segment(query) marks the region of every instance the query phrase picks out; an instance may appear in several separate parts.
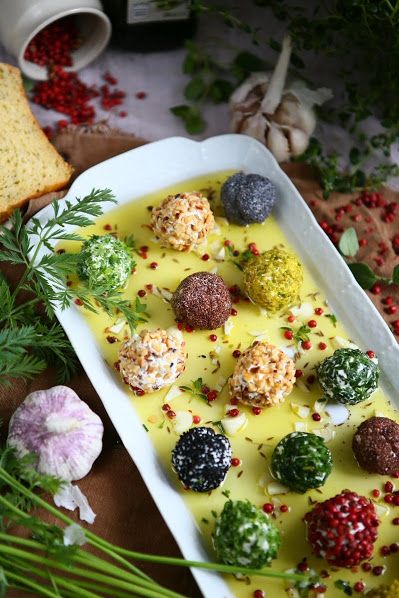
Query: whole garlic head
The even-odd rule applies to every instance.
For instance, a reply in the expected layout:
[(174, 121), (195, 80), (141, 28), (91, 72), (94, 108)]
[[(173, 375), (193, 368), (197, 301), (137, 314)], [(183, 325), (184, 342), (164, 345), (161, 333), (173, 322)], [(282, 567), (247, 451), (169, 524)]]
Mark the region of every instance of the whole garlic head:
[(17, 409), (14, 413), (9, 423), (8, 445), (14, 447), (18, 456), (23, 456), (29, 453), (34, 453), (38, 456), (37, 470), (42, 473), (54, 475), (65, 481), (71, 481), (80, 479), (88, 473), (102, 449), (103, 425), (100, 418), (83, 402), (73, 390), (65, 386), (56, 386), (49, 389), (32, 392)]
[(290, 38), (286, 37), (283, 42), (281, 54), (274, 70), (271, 74), (261, 72), (252, 74), (235, 90), (230, 99), (230, 105), (232, 113), (231, 129), (235, 132), (246, 134), (262, 142), (274, 155), (279, 162), (287, 160), (292, 156), (300, 155), (306, 150), (310, 137), (316, 127), (316, 119), (313, 106), (322, 104), (333, 96), (330, 89), (324, 88), (312, 90), (306, 86), (304, 82), (294, 81), (285, 87), (287, 72), (292, 48)]

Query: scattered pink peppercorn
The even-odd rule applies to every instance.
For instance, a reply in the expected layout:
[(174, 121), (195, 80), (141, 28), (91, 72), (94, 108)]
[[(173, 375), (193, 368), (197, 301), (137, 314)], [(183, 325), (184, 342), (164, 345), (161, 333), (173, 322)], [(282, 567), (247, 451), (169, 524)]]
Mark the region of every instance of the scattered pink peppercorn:
[(83, 301), (80, 299), (78, 298), (74, 300), (74, 302), (77, 306), (81, 306), (83, 305)]
[(216, 334), (213, 334), (209, 335), (209, 340), (212, 342), (216, 342), (217, 340), (217, 336)]
[(156, 270), (159, 266), (160, 265), (156, 262), (151, 262), (150, 264), (150, 268), (154, 270)]
[(386, 296), (382, 301), (383, 304), (388, 306), (393, 304), (394, 302), (394, 298), (391, 296)]
[(262, 507), (262, 509), (265, 513), (269, 514), (273, 512), (274, 510), (274, 505), (271, 503), (264, 503)]
[(398, 524), (399, 526), (399, 517), (395, 517), (392, 521), (393, 525), (397, 526)]
[(176, 413), (172, 410), (169, 410), (166, 414), (169, 419), (174, 419), (176, 417)]
[(355, 592), (360, 593), (364, 592), (365, 588), (366, 587), (364, 582), (360, 581), (359, 581), (354, 584), (353, 588)]
[(321, 421), (321, 415), (318, 413), (313, 413), (312, 415), (312, 419), (317, 422)]
[(382, 288), (380, 287), (382, 286), (377, 283), (375, 283), (370, 289), (372, 293), (377, 295), (381, 294)]
[(253, 414), (255, 415), (259, 415), (262, 411), (262, 409), (261, 408), (257, 406), (253, 406), (252, 409)]
[(384, 501), (388, 504), (392, 504), (393, 500), (393, 495), (389, 493), (384, 496)]
[(144, 289), (140, 289), (137, 293), (138, 296), (142, 298), (143, 297), (146, 295), (146, 291)]
[(310, 568), (309, 565), (306, 560), (304, 560), (297, 564), (296, 568), (301, 572), (305, 572), (309, 571)]
[(367, 572), (371, 571), (372, 567), (372, 565), (368, 562), (366, 562), (362, 564), (362, 567), (363, 571)]
[(294, 315), (290, 314), (292, 315), (290, 315), (287, 317), (287, 321), (291, 323), (295, 322), (296, 319)]
[(207, 396), (208, 401), (212, 401), (211, 402), (217, 399), (218, 394), (216, 390), (211, 390), (207, 395)]
[(390, 547), (385, 545), (380, 548), (380, 554), (383, 556), (389, 556), (391, 552), (390, 549)]
[(371, 350), (369, 350), (366, 352), (367, 356), (371, 359), (374, 359), (375, 357), (375, 352)]
[(210, 258), (209, 254), (206, 253), (202, 255), (201, 259), (204, 261), (208, 261)]
[(284, 333), (284, 337), (288, 340), (292, 340), (293, 336), (293, 332), (289, 330), (285, 330)]
[(312, 344), (310, 340), (306, 340), (302, 342), (302, 346), (304, 350), (310, 350), (312, 348)]
[(295, 373), (295, 377), (298, 378), (300, 378), (303, 374), (302, 370), (300, 369), (296, 369)]
[(233, 351), (232, 355), (235, 359), (236, 358), (240, 357), (241, 353), (241, 351), (237, 349)]
[(381, 494), (380, 490), (376, 489), (373, 489), (371, 493), (374, 498), (379, 498)]
[(239, 404), (239, 400), (236, 398), (234, 397), (230, 399), (230, 404), (233, 405), (237, 405)]
[(170, 405), (168, 404), (163, 404), (162, 406), (162, 410), (166, 412), (170, 411), (171, 409)]
[(388, 493), (391, 493), (393, 491), (394, 487), (393, 483), (390, 481), (386, 481), (384, 485), (384, 491)]
[(240, 465), (241, 463), (240, 459), (236, 457), (233, 457), (231, 460), (231, 465), (234, 467), (236, 467)]
[(315, 319), (314, 321), (313, 319), (308, 321), (308, 325), (310, 328), (314, 328), (317, 327), (317, 323)]
[(193, 424), (197, 424), (201, 422), (201, 417), (198, 415), (193, 415)]
[(325, 350), (327, 348), (327, 344), (323, 342), (321, 342), (318, 344), (318, 348), (321, 350)]
[(314, 311), (316, 315), (320, 315), (319, 316), (323, 314), (324, 312), (324, 310), (320, 307), (316, 307)]
[(387, 307), (385, 311), (390, 315), (396, 314), (398, 310), (398, 307), (394, 305), (389, 305), (391, 306)]
[(177, 326), (178, 330), (181, 330), (179, 331), (183, 330), (183, 323), (181, 322), (177, 322)]
[(228, 411), (228, 415), (231, 417), (237, 417), (240, 413), (239, 409), (232, 409)]
[(373, 575), (377, 576), (381, 576), (384, 572), (384, 567), (382, 566), (374, 566), (372, 569), (372, 571)]
[(187, 324), (185, 327), (185, 331), (189, 333), (193, 332), (193, 330), (194, 330), (192, 326)]
[(288, 512), (289, 508), (288, 505), (284, 504), (283, 503), (280, 507), (280, 512), (284, 513)]
[(105, 224), (103, 227), (103, 229), (107, 231), (111, 231), (112, 229), (112, 225), (110, 224)]
[(237, 312), (238, 313), (236, 309), (234, 308), (232, 308), (230, 312), (231, 315), (233, 316), (237, 316)]
[(253, 594), (253, 598), (264, 598), (265, 596), (264, 592), (260, 589), (256, 589)]
[(399, 544), (397, 543), (391, 543), (389, 547), (391, 553), (397, 553), (399, 550)]

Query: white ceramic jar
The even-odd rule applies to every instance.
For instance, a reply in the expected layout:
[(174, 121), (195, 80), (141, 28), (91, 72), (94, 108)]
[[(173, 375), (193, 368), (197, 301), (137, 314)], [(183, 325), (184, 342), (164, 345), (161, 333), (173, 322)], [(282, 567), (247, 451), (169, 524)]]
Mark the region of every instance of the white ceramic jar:
[(100, 0), (0, 0), (0, 38), (7, 51), (16, 57), (18, 66), (27, 77), (38, 80), (44, 80), (48, 77), (46, 68), (25, 60), (24, 55), (27, 46), (37, 33), (52, 22), (69, 15), (76, 15), (76, 20), (82, 40), (82, 44), (73, 54), (73, 66), (65, 70), (78, 70), (86, 66), (98, 56), (105, 48), (109, 40), (111, 32), (111, 23), (103, 11)]

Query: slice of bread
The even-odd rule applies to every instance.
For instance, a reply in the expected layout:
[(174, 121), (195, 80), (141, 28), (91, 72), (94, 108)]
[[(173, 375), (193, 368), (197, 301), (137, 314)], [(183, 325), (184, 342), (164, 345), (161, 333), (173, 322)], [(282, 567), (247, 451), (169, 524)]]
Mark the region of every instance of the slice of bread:
[(7, 64), (0, 63), (0, 222), (5, 221), (14, 209), (22, 205), (30, 199), (41, 196), (47, 192), (60, 189), (68, 183), (73, 171), (72, 167), (66, 163), (49, 141), (31, 112), (27, 98), (25, 94), (19, 69)]

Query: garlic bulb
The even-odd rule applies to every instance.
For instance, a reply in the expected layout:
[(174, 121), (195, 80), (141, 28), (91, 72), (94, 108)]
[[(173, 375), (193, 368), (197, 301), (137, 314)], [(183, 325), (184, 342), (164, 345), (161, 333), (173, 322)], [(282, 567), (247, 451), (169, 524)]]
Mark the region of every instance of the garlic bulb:
[(303, 81), (295, 80), (285, 87), (287, 72), (292, 48), (290, 38), (286, 36), (282, 45), (282, 50), (274, 71), (270, 74), (260, 72), (251, 74), (234, 92), (229, 100), (232, 113), (231, 129), (235, 132), (246, 134), (262, 142), (274, 155), (279, 162), (287, 160), (292, 156), (297, 156), (305, 151), (316, 125), (316, 119), (313, 106), (320, 105), (332, 97), (331, 89), (323, 88), (312, 90), (307, 87)]
[(12, 416), (9, 426), (8, 444), (16, 449), (18, 457), (30, 453), (37, 454), (38, 461), (36, 466), (39, 472), (56, 476), (65, 481), (77, 480), (85, 476), (90, 470), (94, 461), (100, 454), (102, 447), (103, 425), (100, 418), (82, 401), (72, 389), (64, 386), (56, 386), (50, 389), (32, 392), (17, 409)]

